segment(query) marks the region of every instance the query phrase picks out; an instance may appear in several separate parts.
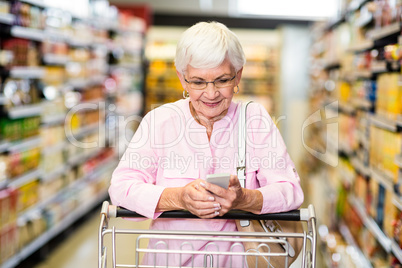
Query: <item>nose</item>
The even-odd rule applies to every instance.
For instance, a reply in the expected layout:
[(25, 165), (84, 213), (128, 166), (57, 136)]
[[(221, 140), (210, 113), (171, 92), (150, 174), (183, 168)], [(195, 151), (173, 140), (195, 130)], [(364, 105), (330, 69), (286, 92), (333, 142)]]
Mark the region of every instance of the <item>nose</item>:
[(211, 83), (208, 83), (206, 88), (204, 90), (204, 94), (206, 94), (206, 98), (207, 97), (211, 99), (215, 98), (218, 94), (219, 96), (219, 90), (215, 87), (214, 83), (210, 82)]

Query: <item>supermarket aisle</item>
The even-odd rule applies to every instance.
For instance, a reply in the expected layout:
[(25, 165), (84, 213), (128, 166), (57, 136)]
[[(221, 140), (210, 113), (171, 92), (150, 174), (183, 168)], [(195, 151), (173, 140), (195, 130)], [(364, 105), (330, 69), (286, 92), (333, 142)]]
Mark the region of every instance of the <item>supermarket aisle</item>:
[[(98, 211), (95, 211), (88, 220), (75, 230), (71, 235), (49, 254), (46, 260), (34, 266), (33, 268), (72, 268), (83, 267), (90, 268), (97, 267), (97, 251), (98, 239), (99, 217)], [(135, 240), (134, 237), (126, 237), (128, 239), (122, 238), (121, 244), (118, 244), (119, 248), (117, 259), (123, 263), (132, 262), (132, 251), (131, 242)], [(121, 219), (115, 219), (109, 222), (118, 228), (129, 229), (148, 229), (150, 221), (134, 222)], [(111, 241), (106, 240), (107, 245), (109, 245)]]

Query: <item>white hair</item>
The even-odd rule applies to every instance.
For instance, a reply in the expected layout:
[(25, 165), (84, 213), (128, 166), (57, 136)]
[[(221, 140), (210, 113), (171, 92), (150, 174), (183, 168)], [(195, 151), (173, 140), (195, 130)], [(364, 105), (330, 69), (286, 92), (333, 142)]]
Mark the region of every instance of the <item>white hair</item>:
[(218, 67), (225, 59), (227, 57), (235, 69), (236, 72), (242, 68), (246, 61), (244, 53), (238, 37), (222, 23), (216, 22), (199, 22), (188, 29), (184, 32), (178, 42), (176, 50), (175, 63), (177, 71), (182, 73), (187, 69), (187, 65), (190, 65), (195, 68), (203, 68), (208, 69)]

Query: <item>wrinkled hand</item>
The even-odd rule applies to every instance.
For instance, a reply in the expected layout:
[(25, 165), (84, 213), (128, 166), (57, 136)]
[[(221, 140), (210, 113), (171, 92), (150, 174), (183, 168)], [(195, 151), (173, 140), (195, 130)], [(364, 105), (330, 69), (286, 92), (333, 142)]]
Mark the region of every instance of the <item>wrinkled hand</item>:
[(181, 191), (180, 197), (182, 205), (184, 208), (193, 214), (201, 218), (211, 218), (216, 217), (219, 213), (221, 206), (216, 200), (213, 194), (207, 191), (202, 185), (205, 185), (205, 180), (198, 179), (183, 187)]
[(218, 212), (219, 212), (218, 216), (222, 216), (229, 211), (234, 209), (238, 209), (239, 205), (243, 202), (245, 198), (245, 194), (244, 190), (241, 186), (239, 181), (236, 175), (231, 175), (228, 189), (225, 189), (219, 186), (203, 181), (204, 188), (215, 196), (215, 201), (220, 204), (221, 208)]

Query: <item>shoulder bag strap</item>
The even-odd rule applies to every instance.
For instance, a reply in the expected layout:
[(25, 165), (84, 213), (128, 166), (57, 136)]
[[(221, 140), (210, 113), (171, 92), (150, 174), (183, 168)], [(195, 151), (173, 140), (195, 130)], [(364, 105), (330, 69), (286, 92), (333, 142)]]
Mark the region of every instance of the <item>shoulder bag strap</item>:
[[(237, 176), (241, 185), (241, 187), (245, 188), (246, 184), (246, 143), (247, 135), (246, 130), (247, 126), (246, 121), (246, 112), (248, 104), (252, 102), (250, 101), (243, 104), (240, 104), (240, 109), (238, 123), (239, 128), (238, 135), (239, 139), (238, 140), (238, 155)], [(246, 227), (250, 225), (250, 221), (248, 220), (240, 220), (239, 222), (241, 227)]]
[(246, 122), (246, 114), (247, 106), (252, 102), (250, 101), (243, 104), (240, 104), (240, 108), (238, 124), (239, 128), (238, 135), (238, 156), (237, 175), (239, 180), (242, 187), (245, 188), (246, 184), (245, 182), (246, 180), (246, 141), (247, 137), (246, 130), (247, 127)]

